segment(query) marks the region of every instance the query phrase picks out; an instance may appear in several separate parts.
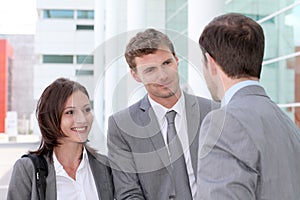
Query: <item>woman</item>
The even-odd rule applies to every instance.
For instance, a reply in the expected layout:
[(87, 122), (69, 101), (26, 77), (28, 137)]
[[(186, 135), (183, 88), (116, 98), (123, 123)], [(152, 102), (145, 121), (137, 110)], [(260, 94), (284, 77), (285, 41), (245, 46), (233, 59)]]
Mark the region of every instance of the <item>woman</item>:
[[(95, 151), (86, 145), (92, 124), (93, 118), (88, 94), (86, 89), (78, 83), (64, 78), (59, 78), (46, 88), (38, 102), (36, 113), (42, 137), (40, 147), (35, 151), (29, 153), (34, 154), (41, 155), (46, 159), (48, 167), (48, 175), (46, 179), (46, 200), (63, 199), (73, 199), (84, 200), (97, 199), (108, 200), (113, 199), (113, 186), (111, 172), (106, 157), (95, 153)], [(32, 161), (27, 157), (18, 160), (14, 166), (8, 190), (8, 200), (30, 200), (38, 199), (38, 193), (36, 185), (35, 170)]]

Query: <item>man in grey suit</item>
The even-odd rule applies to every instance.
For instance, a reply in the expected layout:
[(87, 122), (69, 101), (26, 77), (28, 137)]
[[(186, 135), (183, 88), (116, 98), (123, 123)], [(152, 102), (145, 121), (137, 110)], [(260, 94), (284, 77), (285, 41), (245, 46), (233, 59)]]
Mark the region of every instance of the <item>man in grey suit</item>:
[(214, 18), (205, 28), (199, 39), (199, 43), (203, 54), (204, 74), (210, 92), (215, 100), (221, 100), (221, 108), (208, 114), (202, 124), (199, 139), (200, 143), (199, 152), (197, 184), (198, 186), (197, 199), (230, 200), (263, 200), (298, 200), (300, 196), (300, 158), (300, 144), (299, 129), (268, 96), (259, 82), (264, 52), (264, 35), (262, 27), (252, 19), (236, 13), (230, 13)]
[[(184, 93), (180, 88), (179, 84), (178, 65), (178, 58), (174, 50), (173, 44), (166, 35), (161, 32), (154, 29), (148, 29), (143, 32), (141, 32), (131, 39), (126, 48), (125, 57), (133, 77), (137, 82), (141, 82), (145, 87), (148, 93), (145, 97), (133, 105), (113, 115), (109, 119), (108, 130), (108, 155), (112, 169), (116, 195), (116, 199), (138, 199), (161, 200), (171, 199), (182, 200), (187, 200), (194, 199), (196, 195), (196, 177), (198, 150), (198, 138), (199, 130), (202, 120), (212, 108), (213, 103), (209, 100)], [(175, 113), (175, 122), (169, 122), (164, 115), (170, 111)], [(179, 146), (176, 147), (177, 153), (172, 152), (170, 146), (173, 144), (178, 144), (179, 137)], [(175, 139), (168, 139), (171, 132), (176, 135)], [(175, 123), (176, 130), (168, 127), (174, 126)]]

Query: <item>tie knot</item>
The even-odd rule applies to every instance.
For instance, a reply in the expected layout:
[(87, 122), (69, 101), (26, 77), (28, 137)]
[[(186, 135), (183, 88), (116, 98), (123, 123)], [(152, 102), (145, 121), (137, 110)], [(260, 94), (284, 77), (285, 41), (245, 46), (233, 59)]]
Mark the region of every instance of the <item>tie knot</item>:
[(168, 124), (173, 123), (174, 123), (174, 120), (176, 115), (176, 111), (172, 110), (168, 112), (167, 111), (166, 116), (165, 114)]

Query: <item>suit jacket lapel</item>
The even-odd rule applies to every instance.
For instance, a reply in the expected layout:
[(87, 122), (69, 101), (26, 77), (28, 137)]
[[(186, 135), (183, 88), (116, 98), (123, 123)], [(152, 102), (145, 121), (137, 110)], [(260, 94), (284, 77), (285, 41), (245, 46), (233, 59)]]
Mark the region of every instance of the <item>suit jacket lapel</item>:
[(107, 189), (109, 187), (107, 181), (106, 177), (108, 176), (106, 169), (102, 166), (98, 164), (95, 157), (88, 151), (87, 150), (89, 161), (90, 166), (93, 174), (96, 186), (99, 199), (103, 199), (102, 200), (106, 198), (106, 194), (104, 193), (108, 192)]
[(141, 121), (146, 122), (148, 122), (144, 129), (148, 137), (157, 153), (164, 165), (168, 170), (171, 174), (170, 161), (170, 160), (167, 148), (164, 141), (156, 116), (152, 108), (147, 96), (145, 96), (142, 100), (140, 106), (141, 110), (145, 111), (144, 112), (141, 116)]
[[(148, 135), (161, 160), (171, 174), (170, 161), (169, 155), (164, 141), (154, 112), (149, 101), (147, 95), (141, 100), (140, 109), (145, 112), (141, 115), (141, 121), (150, 123), (150, 125), (145, 126), (145, 131)], [(200, 110), (198, 102), (197, 97), (184, 93), (185, 97), (186, 112), (187, 124), (187, 131), (189, 140), (192, 165), (196, 179), (197, 178), (197, 174), (198, 148), (198, 142), (199, 144), (198, 138), (199, 134), (198, 132), (200, 124)]]
[(187, 131), (189, 140), (190, 148), (191, 159), (195, 177), (197, 179), (197, 171), (198, 151), (198, 146), (199, 140), (198, 142), (199, 135), (198, 131), (200, 127), (200, 110), (196, 95), (194, 96), (184, 93), (185, 97), (186, 112), (187, 126)]

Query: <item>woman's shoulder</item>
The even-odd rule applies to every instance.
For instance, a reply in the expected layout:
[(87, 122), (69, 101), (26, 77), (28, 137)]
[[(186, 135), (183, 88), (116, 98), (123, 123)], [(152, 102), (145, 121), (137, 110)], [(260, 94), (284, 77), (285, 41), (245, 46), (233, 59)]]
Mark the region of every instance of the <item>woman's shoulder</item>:
[(24, 156), (24, 157), (19, 158), (15, 163), (14, 165), (14, 169), (18, 169), (22, 170), (23, 168), (23, 170), (32, 171), (34, 170), (34, 166), (33, 163), (29, 157)]
[(85, 147), (89, 157), (91, 157), (96, 160), (102, 164), (107, 165), (105, 166), (109, 166), (108, 157), (105, 155), (98, 152), (93, 148), (87, 145)]
[(34, 176), (35, 172), (35, 169), (33, 164), (29, 157), (23, 157), (21, 158), (19, 158), (14, 164), (11, 177), (11, 183), (18, 182), (21, 180), (24, 182), (28, 182), (29, 185), (30, 180), (32, 180)]

